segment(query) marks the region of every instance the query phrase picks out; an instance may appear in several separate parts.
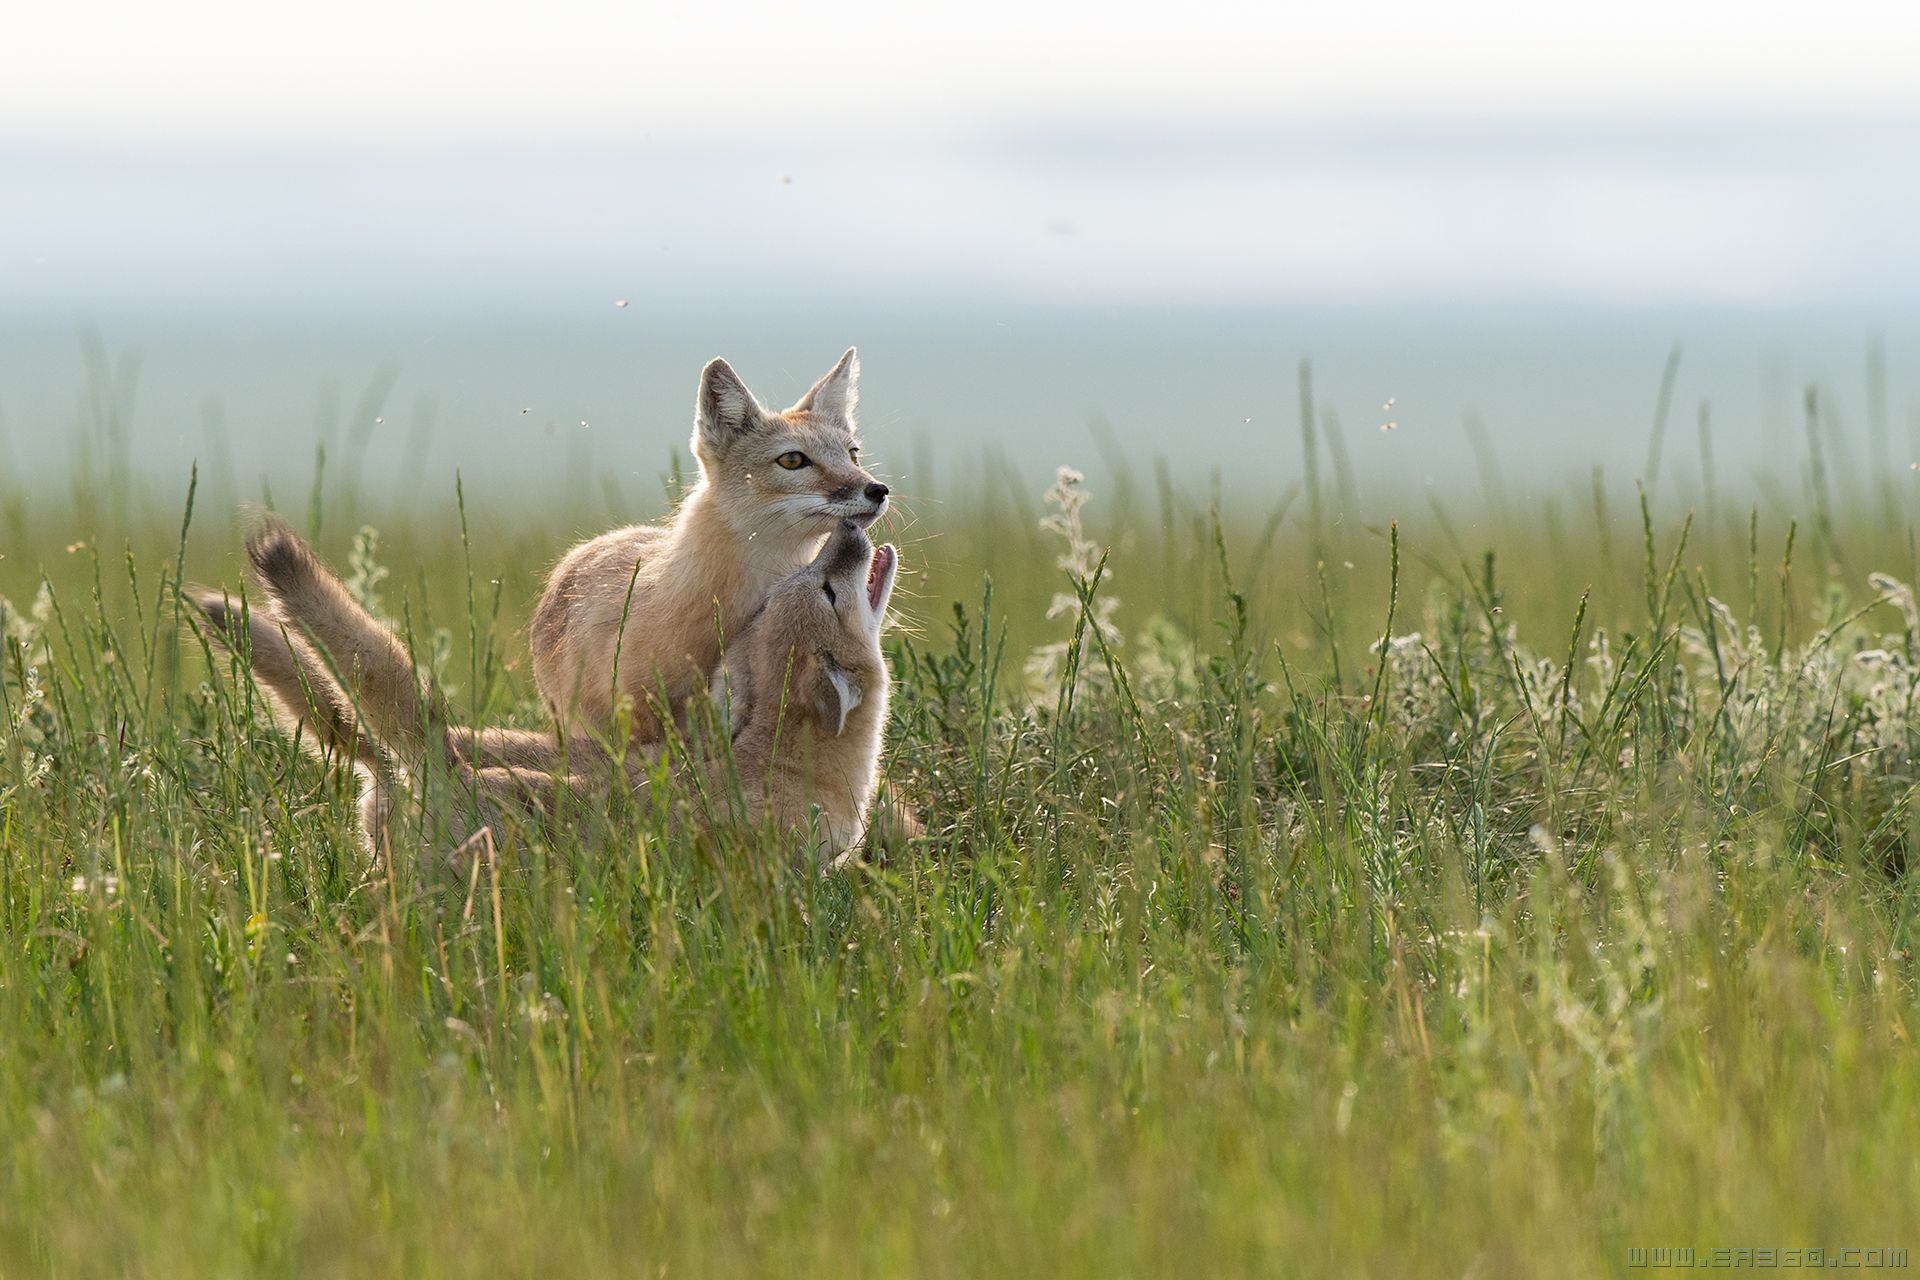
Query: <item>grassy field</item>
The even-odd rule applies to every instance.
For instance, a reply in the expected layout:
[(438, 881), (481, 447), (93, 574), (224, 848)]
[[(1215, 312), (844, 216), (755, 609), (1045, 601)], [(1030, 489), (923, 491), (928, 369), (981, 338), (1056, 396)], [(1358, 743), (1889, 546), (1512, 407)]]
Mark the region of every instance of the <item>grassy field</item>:
[[(1213, 504), (1142, 471), (1034, 495), (987, 482), (907, 504), (888, 774), (929, 820), (927, 843), (884, 867), (824, 878), (762, 855), (749, 838), (678, 839), (636, 822), (588, 840), (560, 831), (464, 878), (356, 852), (349, 790), (265, 727), (247, 687), (180, 625), (175, 580), (238, 583), (231, 503), (164, 486), (101, 473), (66, 491), (0, 493), (6, 608), (0, 782), (0, 1274), (7, 1275), (1596, 1275), (1637, 1270), (1635, 1248), (1920, 1248), (1920, 1074), (1914, 933), (1920, 612), (1906, 470), (1844, 486), (1814, 460), (1805, 484), (1752, 508), (1721, 494), (1666, 495), (1644, 520), (1630, 481), (1533, 501), (1486, 492), (1356, 514), (1334, 474), (1264, 508)], [(520, 631), (543, 569), (574, 534), (611, 522), (604, 502), (535, 514), (451, 485), (405, 519), (327, 490), (284, 507), (385, 613), (407, 624), (465, 714), (537, 724)]]

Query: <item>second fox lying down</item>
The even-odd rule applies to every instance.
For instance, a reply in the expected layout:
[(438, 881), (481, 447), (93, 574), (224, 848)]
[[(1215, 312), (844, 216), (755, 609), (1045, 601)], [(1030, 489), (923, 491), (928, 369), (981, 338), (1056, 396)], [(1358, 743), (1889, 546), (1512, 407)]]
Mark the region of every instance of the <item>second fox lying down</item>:
[[(451, 836), (460, 840), (484, 825), (499, 831), (504, 816), (551, 811), (563, 790), (590, 795), (614, 785), (642, 786), (653, 756), (635, 755), (624, 779), (611, 778), (612, 763), (598, 743), (524, 731), (452, 727), (440, 694), (418, 675), (397, 635), (365, 611), (299, 535), (275, 521), (249, 539), (247, 551), (251, 574), (267, 599), (244, 617), (223, 592), (202, 591), (195, 600), (221, 644), (245, 654), (282, 723), (322, 749), (351, 757), (372, 779), (362, 798), (361, 827), (371, 841), (397, 800), (419, 797), (423, 777), (438, 767), (456, 781), (447, 820)], [(858, 525), (840, 525), (814, 558), (780, 581), (731, 642), (710, 683), (731, 737), (731, 762), (752, 815), (794, 832), (808, 828), (817, 806), (820, 856), (831, 858), (862, 840), (877, 780), (890, 678), (878, 640), (899, 565), (893, 546), (874, 547)]]

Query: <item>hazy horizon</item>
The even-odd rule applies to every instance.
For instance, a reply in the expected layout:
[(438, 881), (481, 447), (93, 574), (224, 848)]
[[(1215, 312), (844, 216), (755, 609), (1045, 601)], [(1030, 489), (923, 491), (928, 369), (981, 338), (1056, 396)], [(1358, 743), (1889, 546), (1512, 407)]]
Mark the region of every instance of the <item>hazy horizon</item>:
[[(788, 404), (851, 342), (863, 353), (861, 421), (873, 464), (905, 493), (938, 496), (1007, 462), (1034, 495), (1062, 463), (1105, 478), (1116, 463), (1149, 484), (1157, 458), (1182, 487), (1219, 481), (1235, 500), (1269, 501), (1302, 478), (1298, 367), (1310, 360), (1321, 448), (1342, 450), (1363, 498), (1413, 502), (1434, 485), (1450, 504), (1476, 494), (1489, 464), (1515, 498), (1584, 487), (1594, 466), (1623, 486), (1644, 473), (1663, 368), (1676, 341), (1681, 349), (1655, 495), (1693, 503), (1701, 470), (1698, 418), (1706, 407), (1718, 491), (1731, 502), (1797, 489), (1806, 452), (1803, 389), (1817, 387), (1832, 439), (1834, 479), (1844, 484), (1893, 469), (1905, 486), (1920, 455), (1920, 311), (1879, 318), (1835, 313), (1525, 309), (1301, 312), (965, 309), (925, 315), (824, 308), (807, 314), (689, 315), (666, 321), (603, 301), (592, 308), (517, 316), (468, 309), (301, 312), (222, 309), (125, 316), (84, 329), (0, 312), (0, 462), (58, 476), (84, 447), (101, 448), (99, 387), (120, 386), (116, 409), (134, 470), (170, 485), (197, 459), (209, 490), (257, 500), (263, 482), (284, 499), (312, 486), (315, 442), (328, 440), (328, 475), (360, 474), (375, 496), (449, 498), (456, 470), (488, 501), (579, 499), (602, 522), (610, 491), (633, 516), (658, 511), (673, 458), (685, 459), (694, 383), (705, 359), (724, 353), (767, 402)], [(1339, 467), (1326, 454), (1322, 478), (1334, 483)]]

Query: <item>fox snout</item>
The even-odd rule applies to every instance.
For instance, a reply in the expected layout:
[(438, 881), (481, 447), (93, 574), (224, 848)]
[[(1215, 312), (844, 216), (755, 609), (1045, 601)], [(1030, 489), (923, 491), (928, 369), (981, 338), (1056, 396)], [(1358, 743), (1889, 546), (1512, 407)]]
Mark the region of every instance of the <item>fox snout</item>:
[(828, 575), (847, 574), (865, 566), (872, 556), (873, 546), (861, 523), (851, 518), (840, 522), (816, 559), (816, 563)]
[(871, 524), (885, 514), (890, 492), (888, 485), (866, 476), (863, 480), (854, 482), (833, 490), (828, 496), (828, 501), (843, 508), (864, 501), (871, 504), (871, 511), (846, 511), (846, 518), (863, 524)]

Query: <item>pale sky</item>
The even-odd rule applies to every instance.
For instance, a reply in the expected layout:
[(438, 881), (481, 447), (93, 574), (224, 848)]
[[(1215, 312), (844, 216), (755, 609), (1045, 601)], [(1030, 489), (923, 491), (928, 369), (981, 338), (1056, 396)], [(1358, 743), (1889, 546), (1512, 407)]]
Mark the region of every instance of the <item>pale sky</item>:
[(0, 59), (0, 305), (73, 311), (236, 302), (581, 306), (624, 295), (662, 306), (725, 305), (737, 293), (796, 303), (1293, 306), (1481, 302), (1766, 306), (1919, 300), (1920, 4), (1405, 2), (1255, 4), (1117, 0), (1086, 6), (1022, 2), (663, 5), (354, 0), (296, 6), (220, 0), (165, 4), (64, 0), (9, 11)]
[(65, 0), (11, 7), (0, 52), (0, 140), (122, 139), (404, 142), (463, 137), (590, 136), (650, 129), (669, 136), (762, 135), (831, 128), (881, 132), (1041, 118), (1148, 125), (1469, 114), (1541, 115), (1915, 114), (1920, 105), (1920, 5), (1852, 0), (1799, 4), (1630, 0), (1581, 4), (1507, 0), (1369, 0), (1359, 3), (1177, 3), (1116, 0), (1084, 5), (1002, 0), (939, 4), (846, 0), (830, 4), (475, 3), (471, 0), (339, 0), (323, 5), (260, 4), (258, 0)]

